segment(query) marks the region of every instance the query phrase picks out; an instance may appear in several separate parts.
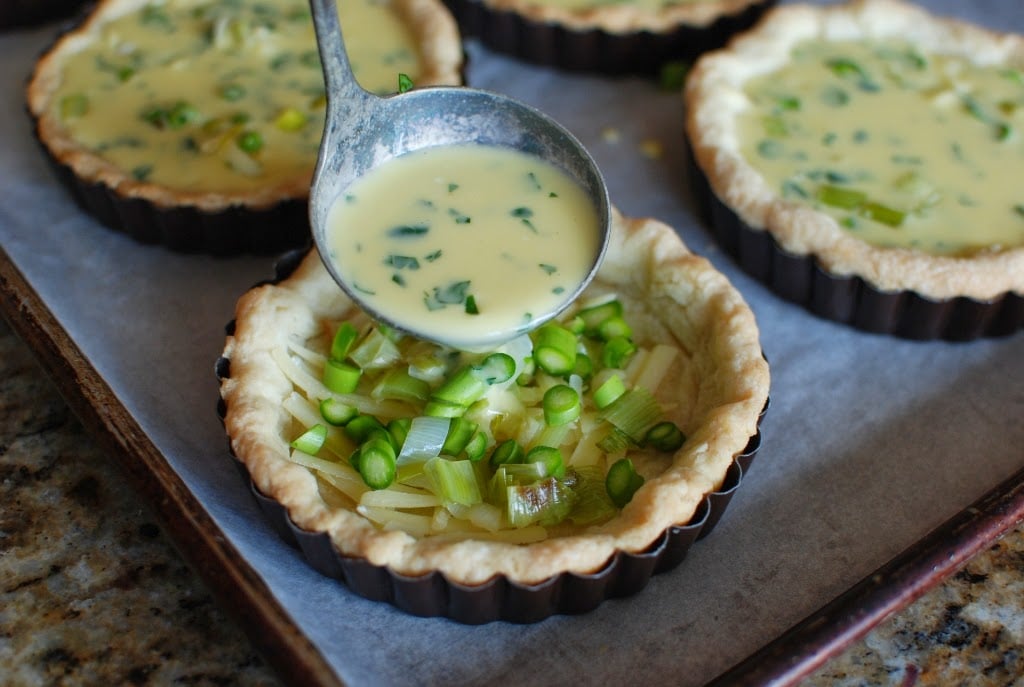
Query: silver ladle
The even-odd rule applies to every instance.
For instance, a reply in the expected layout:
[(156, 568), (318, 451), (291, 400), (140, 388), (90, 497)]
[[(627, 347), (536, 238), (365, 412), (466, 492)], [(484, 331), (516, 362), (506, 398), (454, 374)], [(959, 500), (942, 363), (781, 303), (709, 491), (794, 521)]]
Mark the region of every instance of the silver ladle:
[(365, 91), (354, 77), (341, 32), (335, 0), (310, 0), (327, 93), (326, 122), (311, 188), (309, 208), (313, 239), (330, 274), (343, 290), (373, 318), (399, 330), (445, 345), (449, 343), (407, 327), (374, 309), (346, 280), (328, 257), (328, 215), (334, 201), (356, 180), (395, 157), (426, 147), (465, 144), (506, 147), (530, 154), (559, 167), (580, 185), (592, 200), (599, 224), (599, 249), (585, 278), (556, 311), (538, 315), (535, 324), (554, 317), (578, 297), (597, 272), (607, 247), (610, 219), (608, 192), (602, 175), (588, 152), (571, 133), (540, 111), (501, 94), (463, 87), (429, 87), (384, 97)]

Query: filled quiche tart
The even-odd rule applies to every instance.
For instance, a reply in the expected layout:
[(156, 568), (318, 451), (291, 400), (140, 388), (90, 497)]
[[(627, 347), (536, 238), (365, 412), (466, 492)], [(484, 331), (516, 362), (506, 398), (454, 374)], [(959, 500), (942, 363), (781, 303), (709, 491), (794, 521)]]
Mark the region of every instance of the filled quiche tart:
[(776, 0), (626, 0), (622, 2), (607, 2), (600, 0), (446, 0), (466, 35), (476, 35), (489, 47), (533, 62), (567, 69), (608, 73), (653, 73), (669, 62), (690, 59), (702, 51), (719, 46), (732, 34), (753, 24)]
[(1024, 321), (1024, 199), (1016, 176), (1024, 161), (1024, 39), (937, 16), (896, 0), (865, 0), (825, 7), (791, 6), (776, 8), (759, 26), (724, 49), (699, 59), (686, 85), (686, 128), (699, 187), (716, 234), (745, 267), (782, 295), (826, 317), (868, 330), (915, 338), (967, 339), (1016, 331)]
[(259, 499), (277, 509), (314, 568), (344, 580), (356, 592), (422, 615), (443, 615), (462, 621), (537, 620), (551, 614), (588, 610), (608, 596), (638, 592), (652, 573), (677, 564), (690, 541), (720, 513), (725, 501), (708, 504), (709, 496), (732, 491), (758, 444), (760, 418), (768, 402), (769, 376), (753, 314), (738, 292), (704, 259), (689, 253), (672, 229), (656, 221), (625, 218), (613, 212), (612, 237), (604, 264), (578, 304), (562, 316), (489, 352), (470, 354), (416, 340), (368, 320), (337, 287), (314, 250), (285, 279), (256, 287), (242, 296), (218, 367), (224, 424), (233, 454), (246, 469)]
[[(144, 241), (163, 243), (175, 249), (221, 253), (276, 252), (308, 240), (306, 200), (323, 126), (326, 96), (309, 6), (302, 0), (215, 2), (211, 0), (104, 0), (76, 28), (61, 37), (39, 60), (26, 92), (39, 141), (80, 204), (106, 224)], [(397, 92), (400, 73), (410, 77), (415, 85), (460, 84), (463, 53), (457, 27), (440, 0), (356, 0), (338, 4), (356, 79), (369, 91)]]

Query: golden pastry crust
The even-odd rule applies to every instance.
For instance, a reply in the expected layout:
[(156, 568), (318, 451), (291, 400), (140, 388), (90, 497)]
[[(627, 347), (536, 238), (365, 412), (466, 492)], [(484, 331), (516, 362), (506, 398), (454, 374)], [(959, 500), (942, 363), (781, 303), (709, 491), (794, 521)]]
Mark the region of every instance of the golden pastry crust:
[[(133, 178), (129, 170), (122, 169), (75, 139), (61, 122), (54, 106), (54, 97), (62, 83), (64, 63), (91, 45), (106, 23), (141, 10), (151, 4), (148, 0), (102, 0), (80, 25), (57, 41), (38, 61), (27, 88), (27, 106), (36, 124), (37, 137), (57, 164), (68, 167), (79, 181), (89, 184), (100, 184), (112, 190), (122, 199), (141, 199), (159, 208), (191, 207), (205, 213), (216, 213), (230, 207), (238, 206), (255, 211), (267, 210), (289, 200), (304, 200), (308, 195), (315, 160), (311, 160), (309, 168), (296, 176), (252, 189), (224, 192), (209, 190), (184, 190)], [(416, 86), (462, 84), (463, 53), (460, 34), (454, 20), (439, 0), (392, 0), (394, 9), (410, 27), (417, 40), (422, 67)]]
[(718, 198), (754, 231), (767, 230), (784, 250), (794, 255), (812, 255), (827, 272), (837, 276), (859, 276), (882, 292), (910, 291), (938, 300), (963, 296), (986, 301), (1012, 291), (1024, 295), (1024, 246), (981, 253), (967, 257), (938, 256), (911, 249), (874, 247), (843, 230), (834, 219), (809, 207), (783, 199), (743, 156), (736, 118), (748, 105), (743, 85), (752, 78), (772, 72), (788, 62), (793, 46), (808, 39), (852, 40), (889, 38), (909, 42), (924, 51), (959, 55), (981, 64), (1024, 66), (1024, 37), (993, 32), (961, 21), (935, 17), (923, 9), (895, 0), (859, 0), (848, 4), (818, 7), (796, 5), (773, 9), (755, 29), (736, 38), (727, 48), (704, 56), (691, 72), (684, 94), (687, 113), (685, 127), (694, 159)]
[(738, 292), (706, 260), (689, 252), (670, 227), (650, 219), (627, 219), (615, 212), (607, 257), (589, 293), (616, 292), (629, 313), (637, 342), (674, 344), (681, 351), (672, 381), (661, 385), (662, 403), (676, 403), (672, 416), (688, 439), (659, 475), (651, 475), (620, 515), (602, 525), (524, 545), (477, 540), (453, 541), (435, 537), (419, 539), (400, 531), (383, 531), (353, 510), (332, 507), (322, 499), (311, 471), (289, 461), (288, 418), (281, 402), (294, 388), (272, 357), (290, 339), (306, 340), (324, 332), (324, 321), (338, 321), (354, 308), (330, 277), (316, 253), (311, 253), (287, 281), (253, 289), (238, 300), (234, 333), (226, 341), (224, 357), (230, 361), (230, 375), (222, 380), (221, 393), (226, 405), (225, 427), (234, 453), (245, 465), (257, 489), (282, 504), (294, 522), (303, 529), (328, 533), (338, 551), (411, 576), (438, 570), (452, 581), (476, 586), (499, 574), (519, 583), (535, 583), (566, 571), (589, 573), (601, 569), (616, 551), (642, 552), (670, 526), (689, 522), (705, 495), (719, 487), (730, 465), (757, 432), (758, 418), (768, 398), (769, 377), (754, 316)]

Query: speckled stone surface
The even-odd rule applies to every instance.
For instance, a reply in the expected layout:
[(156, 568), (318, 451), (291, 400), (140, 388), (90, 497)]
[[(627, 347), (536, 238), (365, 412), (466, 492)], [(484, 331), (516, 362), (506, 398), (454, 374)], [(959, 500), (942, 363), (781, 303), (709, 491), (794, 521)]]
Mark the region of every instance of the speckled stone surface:
[[(0, 685), (276, 685), (277, 678), (174, 550), (109, 457), (92, 442), (64, 404), (27, 349), (0, 318)], [(1024, 529), (1021, 525), (970, 561), (957, 575), (878, 627), (804, 681), (813, 686), (920, 685), (1024, 685)]]

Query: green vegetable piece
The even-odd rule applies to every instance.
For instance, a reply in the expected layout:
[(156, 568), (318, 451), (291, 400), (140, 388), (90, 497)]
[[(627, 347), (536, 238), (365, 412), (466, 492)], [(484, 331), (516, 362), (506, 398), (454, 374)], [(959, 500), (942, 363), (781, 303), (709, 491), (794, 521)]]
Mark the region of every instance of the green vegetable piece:
[(685, 438), (678, 426), (674, 422), (668, 421), (663, 421), (656, 424), (648, 430), (645, 439), (645, 443), (660, 451), (667, 452), (673, 452), (679, 449), (683, 445)]
[(476, 431), (464, 449), (464, 454), (473, 462), (478, 462), (485, 455), (488, 442), (487, 436), (482, 432)]
[(473, 315), (479, 315), (479, 309), (476, 303), (474, 295), (469, 294), (471, 295), (467, 295), (465, 302), (465, 310), (466, 314)]
[(358, 415), (358, 410), (354, 407), (347, 404), (333, 397), (329, 397), (322, 400), (319, 406), (321, 417), (330, 424), (336, 426), (342, 426), (346, 424)]
[(352, 346), (358, 337), (358, 332), (354, 325), (347, 321), (341, 323), (332, 340), (330, 352), (330, 358), (336, 360), (341, 361), (345, 360)]
[(578, 352), (576, 356), (576, 361), (572, 373), (578, 376), (586, 382), (593, 376), (595, 369), (594, 363), (590, 356), (582, 352)]
[(501, 465), (521, 462), (524, 456), (524, 451), (515, 439), (507, 439), (497, 445), (490, 455), (489, 462), (490, 466), (496, 469)]
[(566, 469), (562, 453), (559, 448), (548, 446), (540, 445), (534, 447), (527, 452), (523, 462), (527, 464), (534, 464), (541, 463), (544, 467), (546, 476), (553, 477), (561, 479), (566, 475)]
[(866, 201), (867, 197), (865, 193), (861, 191), (830, 185), (824, 185), (819, 187), (816, 193), (816, 198), (821, 202), (829, 206), (846, 209), (851, 209), (856, 208), (861, 205)]
[(574, 523), (582, 526), (602, 523), (617, 515), (618, 509), (612, 502), (608, 494), (605, 484), (605, 476), (598, 467), (578, 467), (574, 469), (576, 478), (573, 490), (576, 496), (576, 501), (573, 508), (568, 517)]
[(456, 417), (450, 422), (449, 430), (441, 449), (441, 453), (448, 456), (457, 457), (462, 453), (478, 429), (477, 423), (462, 417)]
[(431, 459), (424, 464), (424, 472), (427, 476), (432, 489), (445, 505), (456, 504), (463, 506), (470, 506), (483, 501), (473, 462), (466, 460), (449, 460), (438, 457)]
[(606, 475), (605, 485), (608, 495), (613, 503), (620, 509), (626, 506), (632, 499), (636, 492), (644, 483), (645, 479), (637, 473), (631, 460), (627, 458), (621, 458), (613, 464)]
[(603, 419), (622, 431), (635, 443), (639, 444), (644, 438), (649, 428), (661, 419), (662, 411), (656, 400), (648, 390), (638, 387), (625, 392), (602, 412)]
[(301, 130), (307, 123), (308, 119), (306, 115), (297, 109), (289, 106), (280, 112), (274, 121), (275, 126), (280, 130), (287, 132), (295, 132)]
[(59, 105), (60, 117), (64, 121), (85, 116), (89, 112), (90, 103), (89, 98), (83, 94), (72, 94), (62, 98)]
[(559, 426), (571, 423), (580, 417), (582, 410), (580, 397), (576, 390), (566, 384), (559, 384), (551, 387), (545, 392), (542, 402), (542, 406), (545, 422), (549, 426)]
[(618, 369), (622, 369), (637, 349), (635, 343), (627, 337), (618, 336), (612, 338), (607, 341), (601, 351), (602, 363), (604, 367)]
[(414, 88), (413, 80), (407, 75), (403, 73), (399, 73), (398, 78), (398, 93), (404, 93)]
[(396, 342), (389, 337), (380, 327), (374, 327), (349, 353), (349, 359), (363, 370), (383, 369), (391, 366), (400, 359), (401, 354)]
[(434, 391), (431, 397), (431, 401), (440, 401), (460, 407), (464, 410), (478, 400), (486, 393), (488, 386), (485, 376), (474, 371), (473, 367), (468, 365), (460, 368)]
[(262, 149), (264, 144), (262, 135), (258, 132), (254, 131), (247, 131), (238, 135), (236, 142), (238, 148), (247, 153), (252, 154), (258, 153)]
[(541, 369), (550, 374), (558, 376), (570, 374), (575, 365), (577, 342), (577, 337), (569, 330), (557, 324), (549, 322), (538, 328), (534, 333), (534, 347), (533, 356), (536, 363)]
[(391, 436), (391, 443), (400, 450), (404, 445), (412, 424), (412, 418), (404, 417), (402, 418), (395, 418), (388, 422), (386, 426), (387, 430)]
[(860, 213), (864, 216), (875, 221), (891, 227), (899, 227), (905, 219), (906, 213), (884, 205), (874, 202), (866, 202), (860, 209)]
[(353, 418), (345, 425), (344, 430), (345, 435), (357, 444), (362, 444), (374, 435), (381, 436), (389, 436), (386, 427), (376, 418), (370, 415), (361, 414)]
[(409, 372), (407, 367), (396, 367), (390, 369), (384, 374), (371, 391), (371, 397), (381, 399), (389, 399), (405, 401), (412, 403), (424, 403), (429, 399), (431, 391), (429, 384), (425, 381), (412, 376)]
[(358, 458), (358, 470), (365, 483), (374, 490), (385, 489), (393, 483), (396, 475), (396, 457), (394, 448), (388, 439), (376, 437), (369, 439), (360, 446)]
[(353, 393), (357, 387), (362, 373), (359, 367), (334, 359), (328, 359), (325, 364), (322, 377), (323, 384), (333, 393), (344, 394)]
[(593, 399), (595, 404), (598, 409), (605, 409), (626, 392), (626, 387), (622, 377), (617, 374), (611, 374), (593, 393)]
[(598, 325), (597, 334), (600, 339), (604, 341), (608, 341), (614, 338), (621, 337), (628, 338), (632, 336), (632, 330), (626, 321), (622, 316), (613, 316), (605, 319)]
[(578, 316), (583, 321), (583, 332), (590, 336), (596, 336), (600, 326), (603, 321), (611, 317), (621, 317), (623, 314), (623, 305), (618, 299), (610, 299), (597, 304), (586, 307), (579, 311)]
[(511, 356), (505, 353), (496, 352), (488, 355), (478, 364), (471, 368), (474, 375), (483, 380), (486, 384), (491, 385), (503, 383), (509, 380), (515, 372), (516, 367), (515, 362)]
[(553, 477), (525, 485), (514, 485), (506, 488), (506, 514), (509, 521), (514, 527), (524, 527), (534, 524), (545, 526), (553, 526), (563, 521), (571, 512), (576, 500), (574, 492), (560, 480)]
[(323, 446), (326, 440), (327, 434), (327, 429), (325, 425), (320, 424), (316, 424), (291, 442), (291, 447), (299, 451), (312, 455), (316, 455)]

